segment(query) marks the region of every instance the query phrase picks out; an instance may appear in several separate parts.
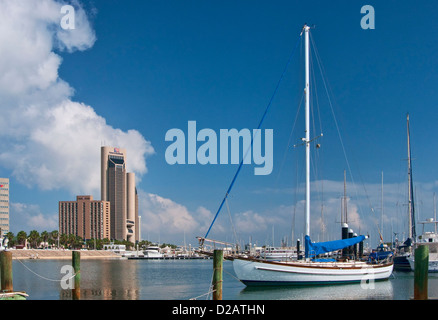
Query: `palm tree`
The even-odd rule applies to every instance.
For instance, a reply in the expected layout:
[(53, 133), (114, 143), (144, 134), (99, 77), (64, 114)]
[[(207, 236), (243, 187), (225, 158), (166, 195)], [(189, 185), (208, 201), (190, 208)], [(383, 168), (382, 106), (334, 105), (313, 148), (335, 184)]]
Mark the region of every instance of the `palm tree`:
[(40, 236), (41, 236), (41, 239), (45, 248), (46, 247), (48, 246), (49, 233), (47, 231), (43, 231)]
[(67, 237), (67, 241), (68, 247), (73, 249), (74, 247), (74, 245), (76, 240), (76, 236), (73, 234), (68, 234)]
[(27, 235), (25, 231), (19, 231), (17, 234), (17, 243), (21, 245), (25, 245), (26, 243)]
[(53, 247), (54, 243), (57, 247), (58, 245), (58, 238), (59, 234), (58, 230), (53, 230), (55, 231), (50, 232), (49, 236), (50, 236), (49, 238), (49, 242)]
[(14, 234), (12, 232), (8, 232), (6, 235), (6, 236), (8, 239), (9, 240), (8, 245), (9, 248), (13, 247), (15, 245), (15, 241)]
[(28, 240), (29, 240), (31, 244), (31, 248), (36, 248), (38, 245), (40, 241), (40, 237), (39, 232), (35, 230), (31, 230), (29, 234)]
[(61, 234), (60, 237), (60, 245), (61, 245), (65, 248), (68, 244), (68, 235), (64, 234)]

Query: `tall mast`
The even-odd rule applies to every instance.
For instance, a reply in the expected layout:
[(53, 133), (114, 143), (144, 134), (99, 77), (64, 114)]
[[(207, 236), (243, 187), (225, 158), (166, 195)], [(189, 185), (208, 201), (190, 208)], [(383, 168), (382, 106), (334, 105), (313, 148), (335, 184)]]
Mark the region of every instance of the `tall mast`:
[(305, 134), (306, 156), (306, 205), (305, 209), (306, 215), (306, 227), (305, 234), (310, 237), (310, 121), (309, 117), (310, 101), (310, 86), (309, 57), (309, 33), (310, 27), (304, 24), (305, 40)]
[(384, 197), (383, 189), (384, 185), (383, 184), (383, 172), (382, 170), (381, 177), (381, 225), (380, 230), (382, 241), (383, 243), (383, 222), (384, 210), (384, 206), (383, 195)]
[(413, 239), (415, 241), (416, 236), (415, 219), (415, 210), (413, 192), (412, 168), (411, 163), (410, 137), (409, 116), (409, 114), (407, 114), (407, 131), (408, 153), (408, 208), (409, 220), (408, 218), (409, 224), (409, 238)]
[(343, 222), (341, 219), (341, 223), (347, 224), (348, 222), (348, 218), (347, 199), (346, 182), (346, 170), (344, 170), (344, 191), (343, 208)]

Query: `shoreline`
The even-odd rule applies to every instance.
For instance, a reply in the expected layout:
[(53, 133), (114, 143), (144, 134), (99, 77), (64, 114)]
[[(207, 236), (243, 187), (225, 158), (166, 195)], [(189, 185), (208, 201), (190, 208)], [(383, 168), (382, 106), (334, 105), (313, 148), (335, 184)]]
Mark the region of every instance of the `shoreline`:
[(105, 250), (51, 250), (29, 249), (12, 249), (7, 251), (12, 252), (12, 258), (13, 260), (17, 259), (21, 260), (30, 259), (40, 260), (47, 259), (72, 259), (72, 251), (79, 251), (81, 254), (81, 259), (119, 259), (123, 257), (111, 251)]

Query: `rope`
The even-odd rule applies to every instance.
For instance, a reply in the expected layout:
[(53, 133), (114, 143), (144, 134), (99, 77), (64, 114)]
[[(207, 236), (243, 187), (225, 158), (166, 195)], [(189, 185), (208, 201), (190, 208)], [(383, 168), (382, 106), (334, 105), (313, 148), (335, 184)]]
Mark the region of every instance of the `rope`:
[(216, 291), (217, 290), (212, 290), (204, 294), (188, 299), (191, 300), (197, 300), (197, 298), (207, 295), (208, 295)]
[(198, 298), (203, 296), (207, 296), (206, 300), (210, 299), (209, 298), (209, 295), (216, 291), (217, 290), (212, 290), (213, 286), (213, 279), (215, 270), (213, 267), (213, 270), (210, 282), (209, 290), (208, 292), (203, 294), (189, 299), (190, 300), (196, 300)]
[[(300, 34), (298, 38), (295, 46), (291, 54), (280, 78), (273, 93), (262, 117), (257, 128), (256, 132), (258, 132), (261, 127), (268, 112), (272, 104), (274, 98), (277, 92), (291, 61), (294, 55), (300, 41), (302, 34)], [(203, 238), (207, 238), (207, 237), (221, 210), (235, 182), (237, 177), (239, 174), (243, 164), (245, 158), (248, 153), (248, 151), (252, 149), (254, 138), (253, 134), (251, 137), (251, 143), (249, 147), (241, 161), (237, 170), (233, 178), (229, 187), (228, 188), (224, 197), (206, 234)]]
[(238, 278), (234, 275), (224, 269), (223, 270), (224, 272), (228, 274), (232, 277), (240, 282), (241, 282), (239, 278)]
[(20, 259), (15, 259), (18, 261), (29, 271), (35, 275), (43, 279), (48, 281), (59, 282), (69, 280), (74, 278), (76, 274), (75, 272), (72, 277), (65, 279), (50, 279), (41, 275), (38, 274), (25, 265)]

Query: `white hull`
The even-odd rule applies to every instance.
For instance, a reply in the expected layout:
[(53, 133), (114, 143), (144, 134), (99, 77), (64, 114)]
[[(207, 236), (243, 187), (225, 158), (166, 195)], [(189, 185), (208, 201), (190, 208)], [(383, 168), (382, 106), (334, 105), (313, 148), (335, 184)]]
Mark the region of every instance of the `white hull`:
[(160, 251), (159, 247), (153, 246), (152, 247), (148, 247), (143, 251), (144, 257), (151, 258), (163, 258), (164, 256)]
[(233, 267), (238, 278), (247, 285), (307, 285), (330, 284), (360, 282), (384, 280), (389, 278), (393, 270), (393, 264), (379, 265), (366, 264), (365, 262), (307, 262), (303, 261), (289, 262), (279, 262), (275, 263), (257, 260), (237, 258), (233, 260)]
[(144, 257), (151, 258), (160, 258), (164, 257), (164, 255), (158, 252), (148, 251), (144, 251)]
[[(437, 272), (438, 272), (438, 260), (429, 260), (428, 267), (428, 272), (432, 273)], [(414, 271), (415, 267), (415, 261), (413, 257), (412, 256), (406, 259), (408, 260), (412, 271)]]

